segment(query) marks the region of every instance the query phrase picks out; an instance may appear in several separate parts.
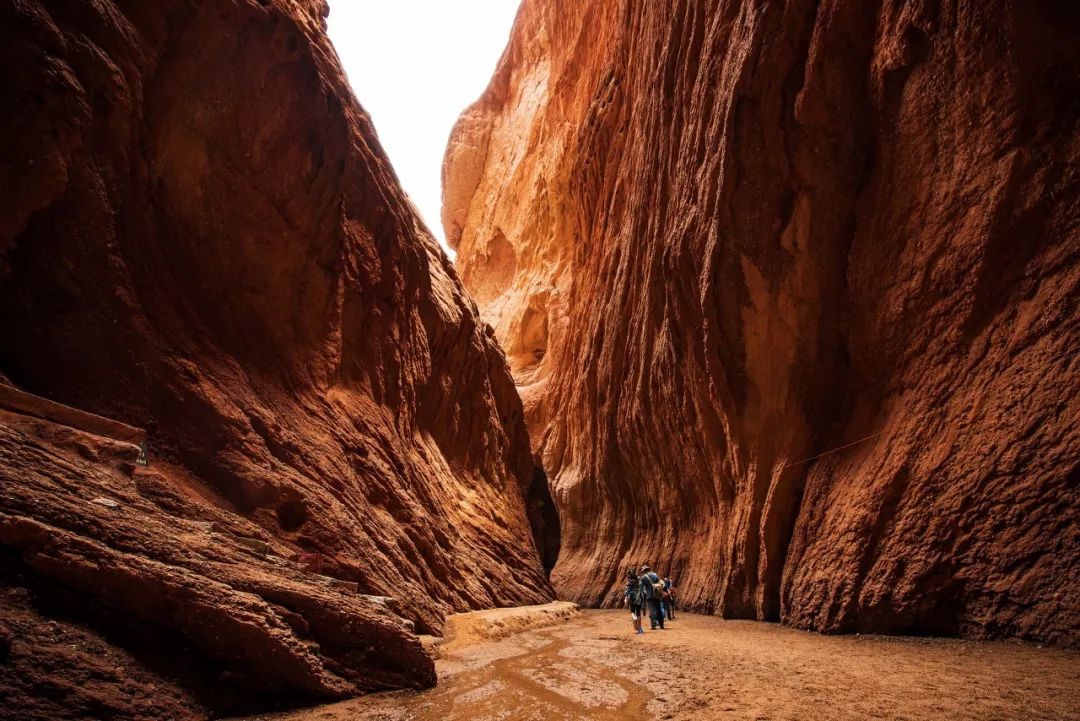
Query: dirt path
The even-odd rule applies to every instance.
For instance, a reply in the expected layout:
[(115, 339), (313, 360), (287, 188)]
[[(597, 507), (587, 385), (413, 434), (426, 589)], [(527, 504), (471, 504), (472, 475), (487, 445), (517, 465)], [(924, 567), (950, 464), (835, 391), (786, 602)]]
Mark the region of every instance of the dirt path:
[(450, 647), (438, 662), (439, 687), (419, 694), (383, 694), (302, 712), (256, 718), (280, 721), (474, 721), (691, 719), (832, 721), (876, 719), (899, 720), (1080, 720), (1080, 653), (1011, 644), (886, 637), (825, 637), (772, 625), (683, 614), (665, 630), (634, 638), (626, 612), (588, 611), (545, 629), (531, 630), (497, 641)]

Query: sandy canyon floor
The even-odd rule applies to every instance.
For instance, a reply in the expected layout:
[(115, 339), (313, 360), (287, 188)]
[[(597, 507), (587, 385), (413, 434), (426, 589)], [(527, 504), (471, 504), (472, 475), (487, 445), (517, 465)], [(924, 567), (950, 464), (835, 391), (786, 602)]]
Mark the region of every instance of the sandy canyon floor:
[(626, 611), (591, 611), (562, 615), (555, 625), (523, 631), (498, 640), (483, 639), (484, 632), (470, 632), (495, 618), (495, 625), (511, 632), (515, 622), (503, 622), (498, 611), (459, 617), (457, 635), (440, 650), (438, 687), (425, 692), (382, 694), (299, 712), (253, 717), (261, 721), (426, 721), (430, 720), (497, 721), (582, 719), (821, 720), (1055, 720), (1080, 719), (1080, 653), (1018, 644), (901, 637), (863, 636), (827, 637), (763, 623), (735, 621), (682, 613), (664, 630), (633, 636)]

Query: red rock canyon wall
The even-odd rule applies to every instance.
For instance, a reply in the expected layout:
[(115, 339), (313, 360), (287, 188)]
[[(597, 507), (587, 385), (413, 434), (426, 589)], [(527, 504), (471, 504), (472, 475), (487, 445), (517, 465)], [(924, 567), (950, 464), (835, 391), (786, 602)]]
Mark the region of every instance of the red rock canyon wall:
[(1, 87), (0, 382), (147, 430), (151, 466), (139, 467), (136, 447), (21, 413), (0, 414), (0, 693), (27, 717), (181, 718), (276, 701), (337, 698), (377, 688), (431, 685), (434, 667), (407, 626), (431, 633), (451, 610), (546, 601), (552, 594), (532, 541), (523, 497), (534, 476), (523, 415), (503, 353), (398, 184), (367, 116), (353, 97), (325, 34), (326, 4), (318, 0), (76, 1), (0, 0)]
[[(462, 116), (450, 140), (444, 167), (444, 221), (463, 280), (505, 347), (525, 405), (535, 455), (547, 472), (562, 519), (562, 552), (551, 579), (560, 595), (590, 604), (614, 602), (626, 567), (646, 561), (676, 577), (685, 605), (731, 617), (769, 619), (820, 631), (944, 633), (1080, 644), (1080, 400), (1076, 354), (1080, 346), (1080, 209), (1079, 196), (1080, 13), (1074, 3), (949, 1), (525, 0), (505, 54), (485, 95)], [(798, 461), (869, 437), (866, 441), (807, 463)]]

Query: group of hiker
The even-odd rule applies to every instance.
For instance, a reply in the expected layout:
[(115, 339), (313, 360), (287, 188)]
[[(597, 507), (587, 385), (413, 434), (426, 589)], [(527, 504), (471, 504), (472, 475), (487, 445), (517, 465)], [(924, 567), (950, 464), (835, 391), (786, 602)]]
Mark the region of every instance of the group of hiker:
[(643, 565), (636, 574), (632, 568), (627, 571), (624, 595), (624, 606), (629, 606), (636, 635), (644, 633), (642, 621), (643, 609), (647, 606), (652, 630), (664, 629), (665, 620), (674, 620), (675, 594), (674, 587), (670, 578), (662, 578), (647, 565)]

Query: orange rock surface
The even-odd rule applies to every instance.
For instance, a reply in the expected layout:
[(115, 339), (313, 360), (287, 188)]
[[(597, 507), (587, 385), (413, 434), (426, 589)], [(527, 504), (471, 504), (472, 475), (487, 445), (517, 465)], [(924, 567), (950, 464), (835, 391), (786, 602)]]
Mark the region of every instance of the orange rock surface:
[(524, 402), (535, 455), (547, 473), (562, 520), (562, 551), (551, 578), (560, 596), (593, 606), (617, 601), (623, 569), (646, 561), (675, 577), (684, 605), (730, 617), (767, 619), (823, 631), (958, 634), (1080, 645), (1080, 389), (1076, 365), (1080, 339), (1080, 168), (1078, 11), (1068, 3), (813, 2), (525, 0), (504, 56), (485, 95), (461, 117), (450, 140), (444, 167), (444, 223), (464, 282), (505, 348)]
[(522, 410), (503, 353), (396, 181), (369, 119), (353, 97), (325, 33), (326, 4), (320, 0), (107, 1), (62, 3), (0, 2), (3, 104), (0, 114), (0, 382), (146, 431), (151, 467), (136, 465), (137, 447), (19, 412), (0, 417), (0, 640), (0, 696), (22, 700), (25, 717), (179, 718), (232, 708), (347, 696), (376, 688), (431, 685), (434, 668), (410, 630), (437, 632), (447, 611), (550, 601), (552, 593), (534, 546), (524, 500), (534, 475)]

